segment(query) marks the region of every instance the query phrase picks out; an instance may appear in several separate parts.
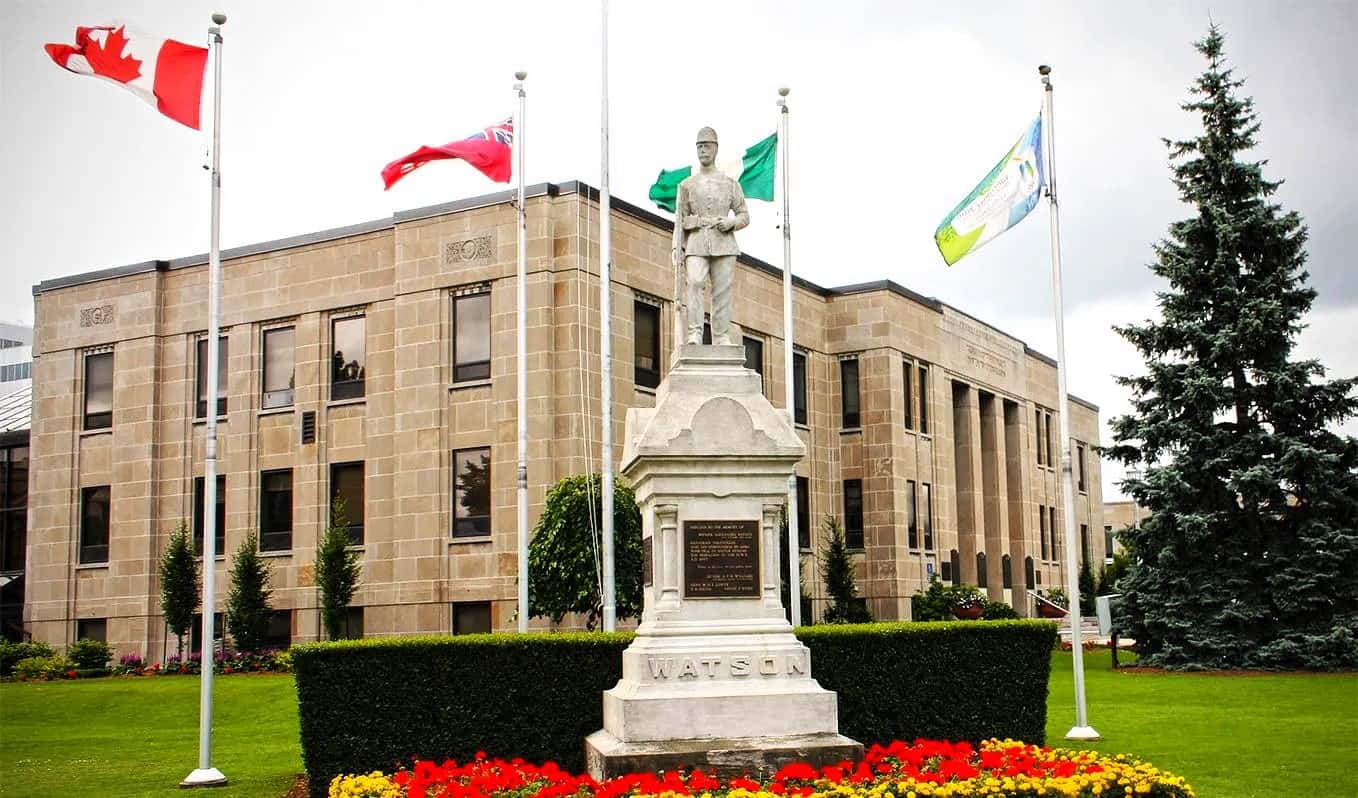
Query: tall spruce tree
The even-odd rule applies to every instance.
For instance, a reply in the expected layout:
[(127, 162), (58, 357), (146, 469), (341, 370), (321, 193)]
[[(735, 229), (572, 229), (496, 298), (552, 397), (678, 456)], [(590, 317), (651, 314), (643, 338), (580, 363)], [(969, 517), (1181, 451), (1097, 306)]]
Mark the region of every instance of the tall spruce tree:
[[(271, 607), (270, 567), (259, 554), (257, 539), (252, 533), (241, 545), (233, 558), (231, 572), (231, 585), (226, 602), (226, 624), (237, 651), (248, 652), (257, 652), (263, 649), (268, 630), (268, 625)], [(209, 655), (206, 651), (203, 660), (208, 661)]]
[(858, 597), (854, 574), (854, 565), (841, 524), (835, 516), (826, 515), (822, 522), (826, 543), (821, 553), (820, 574), (832, 602), (823, 615), (825, 623), (867, 623), (873, 620), (865, 602)]
[(1130, 628), (1150, 664), (1173, 668), (1352, 668), (1358, 664), (1358, 440), (1326, 429), (1358, 411), (1354, 379), (1327, 379), (1319, 361), (1288, 359), (1316, 293), (1306, 285), (1306, 228), (1297, 212), (1284, 212), (1273, 197), (1281, 182), (1265, 180), (1262, 161), (1244, 160), (1260, 129), (1251, 99), (1235, 93), (1243, 84), (1226, 65), (1221, 32), (1214, 25), (1196, 47), (1209, 63), (1182, 108), (1201, 116), (1203, 132), (1190, 140), (1168, 142), (1173, 183), (1196, 214), (1174, 224), (1156, 248), (1151, 270), (1169, 284), (1157, 297), (1162, 319), (1116, 328), (1146, 359), (1146, 375), (1118, 379), (1133, 392), (1132, 412), (1111, 421), (1117, 443), (1108, 453), (1127, 464), (1145, 464), (1145, 476), (1124, 485), (1151, 514), (1123, 534), (1138, 558), (1120, 584)]
[(184, 654), (184, 640), (191, 630), (195, 614), (201, 602), (198, 564), (194, 554), (187, 523), (181, 520), (179, 526), (171, 536), (159, 566), (159, 573), (161, 585), (161, 606), (166, 625), (177, 638), (177, 652), (182, 661)]
[(319, 598), (321, 620), (327, 639), (336, 640), (344, 636), (347, 610), (359, 583), (362, 569), (359, 554), (350, 548), (352, 543), (344, 500), (337, 495), (332, 501), (329, 522), (316, 550), (315, 580)]

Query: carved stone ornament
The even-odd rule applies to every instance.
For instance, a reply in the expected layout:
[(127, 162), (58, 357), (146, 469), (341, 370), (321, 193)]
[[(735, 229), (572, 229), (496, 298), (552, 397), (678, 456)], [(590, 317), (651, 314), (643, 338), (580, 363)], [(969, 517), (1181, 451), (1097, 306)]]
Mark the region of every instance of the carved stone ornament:
[(113, 304), (83, 308), (79, 311), (80, 325), (83, 328), (113, 323), (115, 317)]
[(485, 264), (493, 261), (495, 250), (494, 234), (480, 234), (464, 238), (444, 242), (442, 252), (442, 265), (456, 267), (456, 266)]

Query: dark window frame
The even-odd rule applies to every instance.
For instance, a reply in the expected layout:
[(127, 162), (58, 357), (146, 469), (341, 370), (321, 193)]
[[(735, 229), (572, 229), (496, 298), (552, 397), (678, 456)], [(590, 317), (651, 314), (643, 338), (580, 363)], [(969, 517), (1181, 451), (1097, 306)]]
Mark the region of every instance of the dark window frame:
[[(0, 480), (0, 488), (4, 494), (0, 506), (0, 572), (24, 573), (26, 563), (28, 480), (31, 468), (31, 451), (27, 444), (0, 448), (0, 468), (4, 468)], [(23, 452), (22, 457), (17, 456), (17, 452)]]
[[(650, 389), (657, 389), (660, 382), (661, 360), (661, 309), (653, 304), (636, 299), (633, 300), (634, 345), (634, 384), (639, 387)], [(650, 347), (644, 346), (647, 338), (650, 338)], [(644, 364), (647, 359), (653, 364), (649, 367)], [(646, 326), (650, 328), (643, 337), (643, 330)], [(644, 319), (648, 324), (643, 324)]]
[[(192, 490), (193, 506), (191, 533), (194, 554), (198, 557), (203, 556), (203, 526), (205, 522), (205, 476), (194, 477)], [(226, 476), (218, 473), (215, 480), (217, 484), (217, 511), (214, 516), (218, 526), (214, 532), (215, 558), (223, 558), (225, 553), (226, 499)]]
[[(295, 404), (296, 343), (295, 326), (285, 326), (266, 329), (262, 332), (261, 349), (261, 409), (289, 407)], [(285, 333), (287, 334), (292, 343), (289, 355), (291, 370), (287, 389), (268, 390), (270, 380), (269, 357), (271, 339), (276, 339)]]
[(861, 550), (865, 549), (863, 493), (861, 479), (845, 479), (843, 483), (844, 534), (846, 546), (851, 550)]
[[(330, 365), (331, 401), (365, 398), (366, 394), (366, 315), (347, 315), (332, 318), (330, 334)], [(361, 323), (363, 328), (363, 349), (362, 362), (358, 364), (358, 372), (356, 376), (343, 377), (341, 373), (349, 367), (343, 363), (342, 352), (336, 349), (337, 329), (340, 325), (354, 322)], [(342, 355), (337, 360), (336, 355)]]
[(812, 549), (810, 513), (810, 482), (808, 477), (796, 476), (797, 511), (798, 515), (798, 549), (807, 550)]
[(1048, 530), (1047, 513), (1045, 507), (1039, 505), (1038, 509), (1039, 523), (1040, 551), (1042, 561), (1049, 561), (1048, 551)]
[(839, 360), (841, 383), (841, 429), (861, 429), (861, 393), (859, 363), (858, 358), (847, 358)]
[[(114, 352), (110, 350), (101, 352), (87, 353), (84, 357), (83, 404), (83, 430), (97, 430), (108, 429), (112, 428), (112, 412), (115, 369)], [(91, 412), (89, 408), (90, 402), (92, 381), (91, 376), (91, 363), (106, 357), (109, 363), (107, 389), (109, 410)]]
[(1001, 570), (1002, 588), (1007, 589), (1013, 589), (1012, 558), (1010, 554), (1006, 553), (1001, 556)]
[[(760, 377), (760, 387), (761, 393), (766, 393), (765, 367), (764, 339), (747, 335), (742, 335), (742, 344), (745, 355), (745, 367), (755, 371)], [(754, 358), (755, 366), (751, 366), (752, 347), (758, 355)]]
[(1091, 561), (1091, 543), (1088, 524), (1080, 524), (1081, 565), (1088, 565)]
[[(450, 512), (451, 520), (451, 537), (458, 538), (485, 537), (491, 535), (493, 530), (492, 521), (493, 510), (494, 474), (492, 446), (484, 446), (453, 450), (451, 462), (452, 467), (451, 504)], [(461, 456), (474, 454), (479, 452), (484, 453), (484, 462), (486, 469), (486, 478), (488, 482), (485, 513), (458, 518), (457, 514), (460, 503), (462, 490), (459, 483)]]
[[(261, 551), (287, 551), (292, 550), (295, 510), (293, 468), (261, 471), (260, 480), (259, 547)], [(269, 477), (287, 475), (287, 501), (286, 526), (282, 526), (283, 519), (275, 517), (271, 512), (269, 497), (273, 495), (282, 495), (285, 491), (268, 488)], [(275, 542), (279, 539), (284, 540), (287, 545), (281, 546)]]
[[(78, 560), (80, 564), (107, 564), (109, 560), (109, 553), (111, 533), (111, 485), (85, 487), (81, 489), (80, 510), (80, 540)], [(101, 490), (104, 495), (105, 512), (103, 520), (102, 541), (90, 539), (91, 535), (100, 531), (90, 527), (90, 502)]]
[(988, 588), (988, 556), (984, 551), (976, 553), (975, 559), (976, 573), (976, 586), (979, 588)]
[(924, 506), (923, 545), (925, 551), (933, 551), (935, 542), (934, 538), (933, 519), (932, 483), (920, 483), (923, 492)]
[(1076, 444), (1077, 460), (1077, 491), (1081, 493), (1088, 493), (1086, 465), (1086, 447), (1083, 443)]
[[(454, 384), (468, 382), (479, 382), (491, 379), (491, 366), (493, 359), (493, 353), (490, 346), (493, 342), (492, 329), (491, 291), (486, 290), (454, 295), (451, 304), (451, 340), (452, 380)], [(463, 362), (459, 360), (458, 344), (459, 338), (458, 331), (459, 303), (483, 300), (486, 304), (486, 315), (484, 336), (488, 344), (488, 354), (485, 360), (470, 360)]]
[(793, 382), (794, 424), (807, 425), (808, 413), (807, 373), (808, 362), (806, 353), (794, 351), (793, 356)]
[(1060, 536), (1057, 531), (1058, 529), (1057, 508), (1053, 506), (1048, 507), (1049, 517), (1049, 529), (1051, 536), (1052, 545), (1051, 546), (1052, 560), (1056, 561), (1060, 559), (1059, 547)]
[[(273, 609), (266, 613), (267, 623), (262, 641), (264, 649), (285, 650), (292, 646), (294, 614), (293, 609)], [(284, 624), (278, 623), (286, 618), (286, 639), (284, 643), (284, 636), (279, 630)]]
[(906, 504), (907, 528), (907, 545), (909, 549), (919, 549), (919, 533), (917, 497), (917, 486), (915, 480), (907, 480)]
[(904, 429), (913, 430), (914, 426), (914, 417), (913, 408), (914, 404), (912, 375), (915, 367), (912, 361), (904, 360), (903, 365), (904, 423)]
[(366, 494), (366, 466), (364, 460), (331, 463), (329, 467), (329, 499), (332, 504), (340, 495), (341, 483), (340, 474), (357, 470), (359, 477), (358, 487), (359, 491), (358, 502), (352, 501), (353, 496), (345, 496), (345, 519), (347, 523), (351, 546), (363, 546), (365, 539)]
[[(472, 601), (470, 602), (452, 602), (450, 608), (450, 630), (453, 635), (488, 633), (494, 631), (493, 607), (491, 601)], [(474, 611), (479, 612), (483, 607), (485, 611), (485, 629), (473, 629), (459, 628), (459, 610), (465, 610), (469, 614)], [(469, 623), (480, 618), (464, 617), (464, 623)]]
[(107, 643), (107, 618), (84, 618), (76, 620), (76, 640), (93, 640)]
[(1112, 563), (1115, 549), (1115, 539), (1112, 525), (1104, 524), (1104, 539), (1105, 547), (1104, 558), (1106, 563)]
[(929, 368), (927, 364), (919, 363), (917, 367), (919, 402), (919, 421), (918, 432), (925, 435), (929, 434), (929, 423), (928, 380)]
[[(206, 417), (207, 401), (205, 397), (207, 386), (208, 339), (200, 336), (195, 345), (195, 419), (202, 419)], [(229, 379), (229, 338), (225, 335), (218, 335), (218, 380), (216, 406), (216, 415), (221, 418), (228, 413)]]

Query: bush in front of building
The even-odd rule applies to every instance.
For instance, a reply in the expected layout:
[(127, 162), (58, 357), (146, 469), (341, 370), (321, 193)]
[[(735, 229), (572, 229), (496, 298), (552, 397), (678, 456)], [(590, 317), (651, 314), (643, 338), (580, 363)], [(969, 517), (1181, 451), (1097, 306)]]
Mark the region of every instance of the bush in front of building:
[(19, 660), (14, 667), (13, 673), (15, 677), (22, 681), (76, 678), (76, 669), (74, 663), (62, 656), (37, 656)]
[(41, 641), (13, 642), (6, 640), (0, 640), (0, 677), (7, 677), (13, 675), (16, 664), (23, 660), (31, 658), (51, 657), (55, 655), (54, 649), (49, 645)]
[[(583, 738), (602, 726), (601, 692), (614, 686), (621, 675), (621, 656), (632, 634), (548, 634), (381, 638), (308, 644), (294, 648), (303, 756), (313, 796), (323, 796), (335, 775), (386, 770), (415, 758), (467, 760), (478, 751), (493, 751), (535, 762), (554, 761), (571, 770), (583, 768)], [(923, 737), (977, 741), (995, 736), (1044, 742), (1047, 685), (1056, 631), (1054, 624), (1035, 621), (999, 621), (991, 623), (889, 623), (803, 627), (796, 632), (810, 650), (814, 678), (838, 695), (840, 732), (866, 743)]]
[(826, 543), (822, 550), (820, 574), (832, 603), (824, 612), (824, 622), (832, 624), (851, 624), (871, 622), (872, 616), (866, 605), (866, 601), (858, 596), (854, 575), (854, 565), (842, 526), (836, 517), (828, 514), (822, 521)]
[(243, 651), (255, 651), (263, 649), (268, 630), (268, 622), (271, 606), (270, 567), (260, 555), (256, 536), (252, 533), (242, 543), (234, 556), (230, 574), (231, 587), (228, 593), (226, 607), (226, 626), (237, 649)]
[(70, 660), (78, 671), (87, 672), (91, 675), (107, 671), (113, 652), (110, 646), (104, 641), (88, 639), (79, 639), (67, 647), (66, 658)]

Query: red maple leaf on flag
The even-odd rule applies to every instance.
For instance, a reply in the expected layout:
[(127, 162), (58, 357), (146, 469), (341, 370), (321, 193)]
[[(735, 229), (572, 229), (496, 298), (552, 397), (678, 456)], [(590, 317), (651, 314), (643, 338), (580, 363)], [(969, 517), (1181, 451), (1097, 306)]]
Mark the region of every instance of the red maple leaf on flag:
[(84, 49), (83, 55), (93, 71), (97, 74), (122, 83), (127, 83), (140, 76), (141, 61), (128, 55), (122, 55), (123, 50), (128, 41), (124, 34), (124, 27), (120, 27), (115, 30), (110, 30), (103, 43), (91, 37), (88, 44)]

